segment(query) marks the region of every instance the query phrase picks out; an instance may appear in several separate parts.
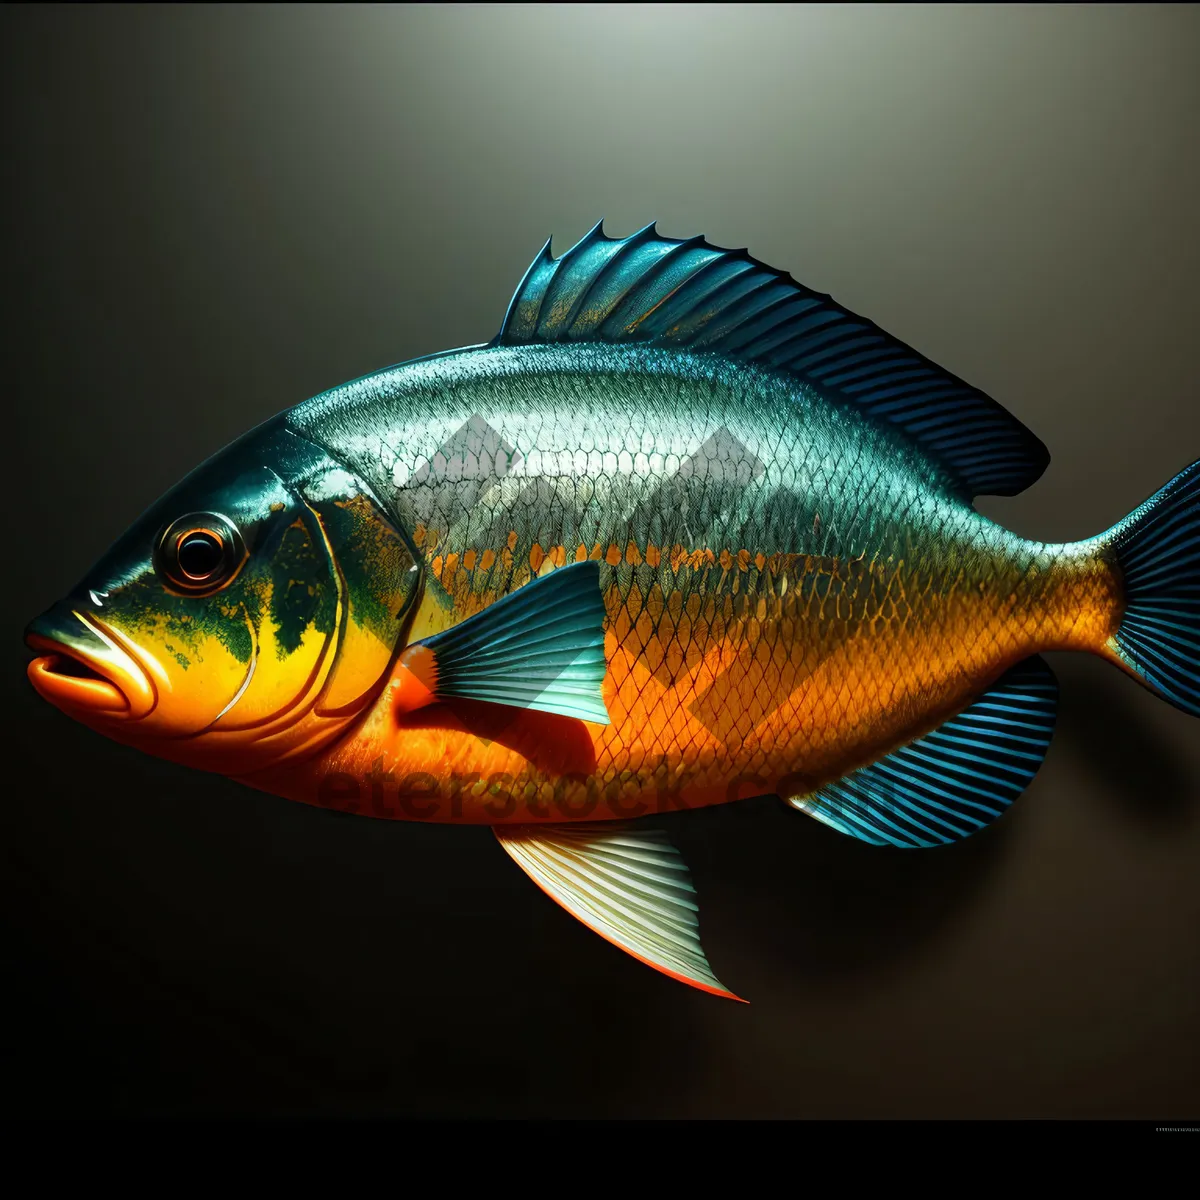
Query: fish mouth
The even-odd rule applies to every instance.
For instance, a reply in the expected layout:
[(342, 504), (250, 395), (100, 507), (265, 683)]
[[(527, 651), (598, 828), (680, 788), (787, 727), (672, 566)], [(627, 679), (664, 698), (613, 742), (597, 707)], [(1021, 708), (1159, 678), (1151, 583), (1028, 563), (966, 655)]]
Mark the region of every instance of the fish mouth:
[(26, 645), (38, 654), (27, 666), (27, 675), (35, 690), (46, 700), (72, 715), (117, 719), (141, 719), (154, 708), (157, 696), (146, 672), (113, 632), (73, 610), (53, 610), (30, 625), (25, 634)]

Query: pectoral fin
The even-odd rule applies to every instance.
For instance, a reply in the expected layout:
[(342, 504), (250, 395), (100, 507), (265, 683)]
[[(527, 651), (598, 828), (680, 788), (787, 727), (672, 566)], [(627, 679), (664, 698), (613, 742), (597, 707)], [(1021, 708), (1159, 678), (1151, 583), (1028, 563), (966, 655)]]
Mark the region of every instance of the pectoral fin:
[(1039, 657), (1030, 658), (1008, 672), (983, 696), (939, 728), (878, 761), (808, 795), (788, 800), (790, 804), (838, 831), (873, 844), (913, 848), (946, 844), (970, 835), (998, 818), (1031, 782), (1043, 760), (1053, 734), (1057, 710), (1058, 685), (1050, 667)]
[(502, 846), (543, 891), (595, 932), (651, 967), (705, 992), (741, 1001), (716, 978), (699, 942), (697, 909), (689, 872), (679, 853), (662, 832), (616, 822), (560, 826), (498, 826), (493, 829)]
[(404, 708), (414, 708), (431, 701), (461, 698), (538, 710), (602, 724), (610, 723), (601, 690), (606, 671), (604, 648), (605, 606), (600, 588), (599, 563), (591, 561), (563, 566), (523, 586), (458, 625), (414, 644), (401, 658), (401, 669), (407, 672)]

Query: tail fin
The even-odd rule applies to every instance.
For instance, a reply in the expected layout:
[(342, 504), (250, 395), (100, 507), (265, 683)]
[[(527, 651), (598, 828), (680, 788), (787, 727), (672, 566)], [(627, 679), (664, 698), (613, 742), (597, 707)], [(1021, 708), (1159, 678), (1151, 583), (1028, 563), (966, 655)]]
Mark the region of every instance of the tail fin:
[(1108, 536), (1124, 578), (1125, 610), (1120, 626), (1107, 649), (1142, 683), (1183, 711), (1200, 716), (1200, 461), (1189, 467), (1113, 529)]

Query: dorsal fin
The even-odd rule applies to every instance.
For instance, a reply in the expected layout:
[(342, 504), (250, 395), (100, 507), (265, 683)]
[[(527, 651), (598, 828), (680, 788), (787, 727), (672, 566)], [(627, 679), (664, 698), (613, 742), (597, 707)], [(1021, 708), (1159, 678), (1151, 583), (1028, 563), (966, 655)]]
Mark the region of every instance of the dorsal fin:
[(850, 403), (897, 426), (952, 473), (965, 495), (1014, 495), (1038, 480), (1050, 458), (1044, 445), (998, 403), (871, 323), (743, 251), (719, 248), (698, 237), (682, 240), (661, 237), (653, 224), (623, 240), (607, 237), (600, 223), (568, 252), (554, 259), (548, 241), (530, 267), (512, 299), (501, 330), (491, 345), (593, 341), (645, 344), (719, 353), (797, 376), (833, 400)]

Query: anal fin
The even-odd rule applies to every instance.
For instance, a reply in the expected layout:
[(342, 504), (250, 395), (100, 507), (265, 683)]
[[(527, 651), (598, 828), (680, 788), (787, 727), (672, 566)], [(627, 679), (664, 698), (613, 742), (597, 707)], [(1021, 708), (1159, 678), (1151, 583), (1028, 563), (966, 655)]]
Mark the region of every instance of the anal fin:
[(501, 845), (543, 891), (592, 930), (646, 964), (675, 979), (712, 994), (740, 1001), (714, 975), (699, 941), (697, 909), (689, 872), (679, 853), (662, 832), (616, 821), (562, 826), (493, 826)]
[(942, 726), (883, 758), (805, 796), (789, 799), (790, 804), (838, 831), (873, 844), (912, 848), (947, 844), (971, 835), (997, 819), (1031, 782), (1043, 760), (1054, 732), (1059, 687), (1052, 671), (1042, 658), (1035, 656), (1012, 668), (985, 694)]

